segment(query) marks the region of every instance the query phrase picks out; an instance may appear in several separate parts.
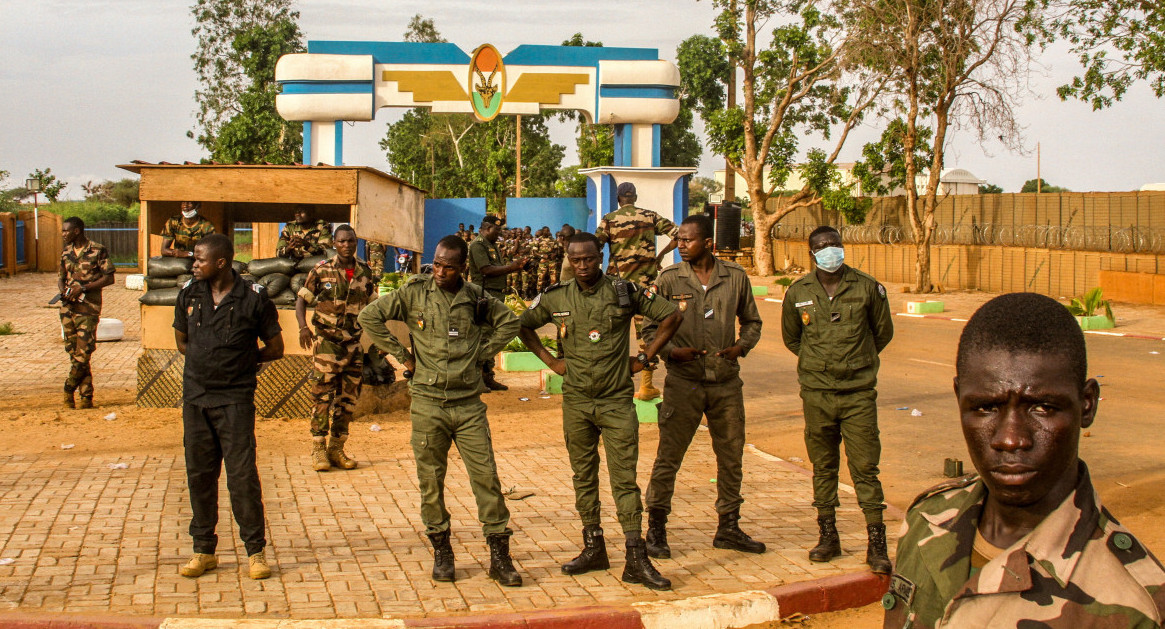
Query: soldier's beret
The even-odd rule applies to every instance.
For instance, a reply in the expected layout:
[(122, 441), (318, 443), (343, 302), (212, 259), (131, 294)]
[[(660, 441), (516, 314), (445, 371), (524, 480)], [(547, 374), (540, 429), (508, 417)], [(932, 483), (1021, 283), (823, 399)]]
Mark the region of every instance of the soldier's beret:
[(501, 225), (502, 221), (499, 216), (487, 214), (482, 218), (482, 223), (488, 223), (494, 225)]

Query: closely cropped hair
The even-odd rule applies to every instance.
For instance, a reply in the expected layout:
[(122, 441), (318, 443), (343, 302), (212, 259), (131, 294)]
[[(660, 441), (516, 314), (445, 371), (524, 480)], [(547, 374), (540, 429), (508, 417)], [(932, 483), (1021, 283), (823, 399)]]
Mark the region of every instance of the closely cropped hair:
[(333, 236), (337, 235), (341, 232), (351, 232), (356, 237), (356, 231), (351, 225), (347, 224), (342, 224), (336, 228), (333, 232)]
[(233, 261), (234, 251), (232, 240), (224, 234), (216, 233), (207, 236), (201, 239), (196, 246), (204, 247), (210, 255), (212, 260), (224, 259), (228, 261)]
[(67, 224), (71, 224), (79, 229), (84, 233), (85, 227), (84, 221), (78, 217), (74, 216), (68, 218), (63, 221), (63, 225)]
[(811, 241), (819, 235), (828, 233), (832, 233), (837, 234), (840, 238), (840, 232), (835, 228), (831, 226), (827, 225), (822, 225), (813, 230), (809, 235), (808, 240)]
[(580, 231), (576, 231), (574, 235), (570, 236), (567, 241), (568, 248), (572, 244), (590, 243), (594, 245), (597, 251), (602, 252), (602, 246), (596, 236), (592, 233)]
[(1015, 353), (1050, 354), (1060, 356), (1071, 363), (1074, 377), (1082, 387), (1087, 378), (1087, 358), (1085, 341), (1080, 326), (1064, 305), (1048, 297), (1032, 293), (1012, 293), (999, 296), (982, 305), (968, 321), (960, 337), (956, 361), (956, 374), (962, 373), (969, 368), (971, 357), (987, 351), (998, 350)]
[(459, 258), (459, 262), (463, 264), (467, 261), (468, 246), (462, 238), (456, 235), (448, 235), (438, 240), (437, 247), (443, 247), (449, 250), (454, 250), (458, 252)]
[(700, 213), (698, 214), (692, 214), (688, 216), (682, 221), (681, 225), (695, 225), (697, 230), (702, 238), (714, 238), (713, 232), (714, 230), (712, 219), (705, 214)]

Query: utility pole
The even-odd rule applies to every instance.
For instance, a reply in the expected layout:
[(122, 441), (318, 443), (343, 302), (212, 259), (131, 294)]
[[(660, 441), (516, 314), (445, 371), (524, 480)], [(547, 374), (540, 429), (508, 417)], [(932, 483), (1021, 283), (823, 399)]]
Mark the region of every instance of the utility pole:
[[(736, 195), (735, 190), (736, 173), (733, 169), (727, 156), (725, 156), (725, 180), (722, 205), (724, 203), (735, 202)], [(730, 65), (728, 84), (727, 87), (727, 109), (730, 110), (734, 108), (736, 104), (736, 68), (735, 63)]]
[(1042, 186), (1041, 163), (1041, 149), (1040, 144), (1041, 143), (1037, 142), (1037, 194), (1042, 193)]
[(522, 129), (522, 116), (517, 114), (516, 119), (517, 123), (516, 156), (516, 198), (521, 198), (522, 180), (522, 153), (521, 149)]

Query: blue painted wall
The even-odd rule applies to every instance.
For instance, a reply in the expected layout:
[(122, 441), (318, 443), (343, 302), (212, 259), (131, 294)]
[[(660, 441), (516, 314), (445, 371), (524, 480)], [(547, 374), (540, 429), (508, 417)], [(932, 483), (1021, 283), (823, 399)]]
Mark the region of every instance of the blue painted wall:
[(473, 224), (476, 231), (486, 213), (486, 198), (464, 198), (460, 199), (425, 199), (424, 250), (422, 256), (422, 263), (428, 263), (432, 261), (435, 251), (436, 243), (444, 236), (457, 233), (458, 223)]
[(564, 223), (570, 224), (578, 230), (587, 230), (590, 211), (585, 198), (523, 198), (506, 198), (506, 222), (508, 227), (524, 227), (528, 225), (535, 231), (544, 225), (550, 227), (552, 232), (557, 233)]

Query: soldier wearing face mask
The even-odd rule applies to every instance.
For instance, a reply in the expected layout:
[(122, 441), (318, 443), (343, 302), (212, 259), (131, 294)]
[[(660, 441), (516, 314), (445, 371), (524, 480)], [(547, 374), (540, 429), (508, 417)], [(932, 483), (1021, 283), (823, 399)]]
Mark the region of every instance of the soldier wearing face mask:
[(885, 508), (883, 492), (878, 476), (880, 449), (875, 390), (880, 354), (893, 337), (892, 317), (885, 288), (872, 277), (844, 264), (844, 250), (839, 231), (824, 225), (811, 232), (808, 243), (817, 268), (791, 285), (786, 293), (782, 310), (782, 332), (785, 345), (798, 357), (798, 374), (804, 411), (806, 448), (813, 466), (814, 501), (820, 532), (819, 544), (808, 553), (811, 561), (824, 563), (842, 554), (834, 515), (838, 502), (839, 445), (844, 441), (848, 465), (861, 509), (867, 522), (868, 542), (866, 562), (875, 573), (888, 574), (891, 570), (882, 515)]
[(181, 214), (170, 218), (166, 223), (161, 233), (163, 239), (162, 256), (169, 257), (193, 257), (194, 248), (200, 240), (216, 231), (214, 225), (200, 214), (201, 203), (194, 201), (183, 201), (180, 206)]

